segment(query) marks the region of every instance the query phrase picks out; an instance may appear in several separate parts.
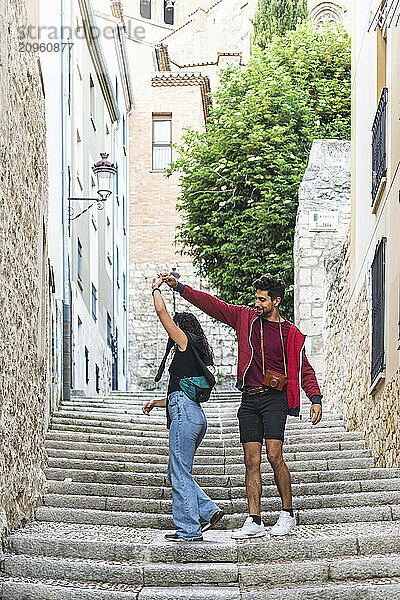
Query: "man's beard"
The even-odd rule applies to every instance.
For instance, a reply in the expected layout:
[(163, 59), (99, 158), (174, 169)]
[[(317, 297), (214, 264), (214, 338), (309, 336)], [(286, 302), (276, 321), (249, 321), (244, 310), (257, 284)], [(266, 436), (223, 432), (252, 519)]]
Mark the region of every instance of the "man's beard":
[(269, 309), (262, 307), (262, 313), (259, 315), (263, 318), (267, 318), (272, 315), (273, 309)]

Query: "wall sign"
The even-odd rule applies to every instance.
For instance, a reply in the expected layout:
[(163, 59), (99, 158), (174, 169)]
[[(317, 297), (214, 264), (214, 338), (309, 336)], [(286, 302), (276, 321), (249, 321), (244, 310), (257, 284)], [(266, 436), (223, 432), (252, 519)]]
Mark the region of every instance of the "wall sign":
[(337, 231), (338, 227), (338, 211), (313, 211), (309, 210), (309, 231)]

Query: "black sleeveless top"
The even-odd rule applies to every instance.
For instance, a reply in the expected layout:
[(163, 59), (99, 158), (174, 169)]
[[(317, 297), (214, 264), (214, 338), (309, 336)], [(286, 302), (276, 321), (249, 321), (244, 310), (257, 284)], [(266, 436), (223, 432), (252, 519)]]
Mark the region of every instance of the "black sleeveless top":
[(188, 344), (185, 351), (180, 351), (178, 347), (176, 347), (175, 353), (170, 366), (169, 369), (170, 376), (167, 395), (180, 390), (179, 383), (179, 378), (190, 377), (199, 377), (203, 375), (203, 371), (192, 350), (190, 340), (188, 340)]

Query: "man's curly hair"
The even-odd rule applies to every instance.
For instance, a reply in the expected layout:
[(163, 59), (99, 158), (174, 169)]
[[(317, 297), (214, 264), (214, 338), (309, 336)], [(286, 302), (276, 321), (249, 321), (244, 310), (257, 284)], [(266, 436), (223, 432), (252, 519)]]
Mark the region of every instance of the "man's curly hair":
[(262, 276), (253, 282), (253, 286), (256, 291), (258, 289), (263, 291), (267, 291), (272, 300), (275, 300), (278, 296), (283, 300), (285, 293), (285, 289), (286, 285), (284, 280), (271, 276)]

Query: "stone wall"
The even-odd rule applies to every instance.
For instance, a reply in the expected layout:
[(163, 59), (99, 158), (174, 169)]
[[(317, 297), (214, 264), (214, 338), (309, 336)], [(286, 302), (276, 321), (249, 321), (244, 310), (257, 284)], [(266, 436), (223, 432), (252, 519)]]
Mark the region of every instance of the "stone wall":
[[(131, 389), (166, 389), (168, 374), (168, 363), (164, 378), (159, 384), (155, 384), (154, 379), (159, 364), (164, 354), (167, 340), (167, 335), (155, 313), (151, 292), (151, 283), (154, 274), (161, 271), (170, 271), (172, 266), (176, 266), (178, 271), (181, 276), (180, 280), (198, 289), (208, 290), (203, 287), (199, 278), (194, 275), (193, 265), (189, 262), (182, 262), (174, 265), (163, 263), (136, 263), (131, 265), (130, 280), (130, 308), (129, 312), (130, 342), (130, 355)], [(190, 311), (197, 316), (214, 351), (215, 357), (215, 373), (219, 388), (233, 388), (236, 382), (236, 374), (237, 356), (235, 332), (230, 328), (212, 319), (191, 305), (177, 293), (175, 293), (176, 311)], [(161, 288), (169, 313), (173, 315), (173, 292), (165, 285)]]
[(370, 350), (371, 328), (370, 295), (367, 281), (365, 281), (356, 300), (352, 302), (350, 297), (349, 278), (349, 244), (347, 239), (345, 244), (326, 261), (327, 288), (326, 321), (324, 340), (325, 376), (324, 386), (326, 407), (343, 413), (349, 430), (363, 431), (365, 435), (378, 466), (394, 467), (400, 465), (400, 369), (396, 372), (392, 378), (383, 388), (372, 395), (370, 391), (370, 379), (371, 359)]
[(18, 51), (18, 27), (26, 23), (24, 0), (0, 0), (0, 294), (0, 535), (31, 518), (43, 491), (45, 480), (43, 469), (45, 457), (44, 451), (46, 383), (48, 280), (46, 228), (46, 160), (44, 102), (36, 55)]
[[(307, 337), (306, 346), (307, 355), (316, 371), (318, 380), (322, 383), (324, 372), (323, 335), (325, 320), (325, 303), (326, 299), (325, 280), (325, 260), (333, 250), (341, 245), (346, 237), (350, 219), (350, 144), (344, 141), (334, 140), (315, 140), (312, 147), (307, 168), (299, 192), (299, 202), (294, 245), (295, 279), (295, 323)], [(315, 214), (319, 220), (315, 222)]]

